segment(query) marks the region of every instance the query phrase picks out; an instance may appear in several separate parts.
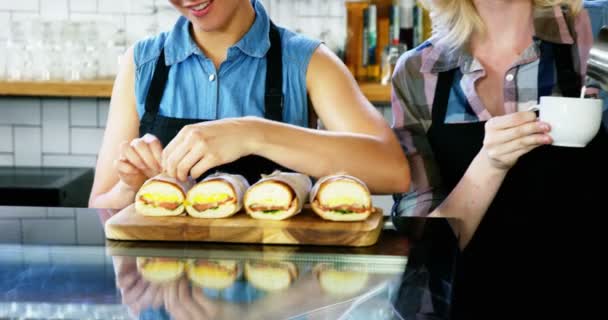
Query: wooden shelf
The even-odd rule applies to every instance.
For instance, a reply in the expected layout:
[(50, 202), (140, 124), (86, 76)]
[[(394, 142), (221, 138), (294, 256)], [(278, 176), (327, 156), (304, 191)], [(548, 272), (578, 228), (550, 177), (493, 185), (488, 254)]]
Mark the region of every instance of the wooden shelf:
[[(50, 97), (78, 97), (101, 98), (109, 98), (112, 92), (113, 80), (96, 80), (94, 81), (85, 81), (65, 82), (57, 81), (35, 82), (10, 82), (0, 81), (0, 96), (27, 96)], [(361, 90), (364, 94), (371, 102), (380, 103), (390, 103), (391, 90), (390, 86), (385, 86), (378, 83), (360, 83)]]
[(367, 98), (367, 99), (373, 103), (384, 103), (389, 104), (391, 101), (391, 85), (383, 85), (379, 83), (358, 83), (363, 93)]
[(71, 82), (55, 81), (33, 82), (6, 82), (0, 81), (0, 95), (11, 96), (22, 96), (73, 97), (110, 98), (113, 85), (113, 80), (96, 80), (94, 81), (77, 81)]

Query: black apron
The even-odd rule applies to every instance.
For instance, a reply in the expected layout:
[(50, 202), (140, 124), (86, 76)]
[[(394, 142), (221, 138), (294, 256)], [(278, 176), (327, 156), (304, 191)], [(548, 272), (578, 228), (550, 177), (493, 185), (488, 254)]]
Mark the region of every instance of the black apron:
[[(452, 310), (455, 319), (501, 319), (506, 318), (525, 319), (533, 313), (543, 315), (557, 311), (565, 313), (565, 308), (578, 308), (573, 299), (586, 299), (587, 295), (580, 286), (594, 280), (586, 267), (593, 258), (593, 244), (600, 241), (599, 230), (589, 218), (593, 216), (595, 207), (601, 205), (602, 188), (591, 185), (606, 182), (608, 140), (605, 131), (601, 130), (586, 148), (571, 148), (552, 146), (542, 146), (523, 156), (508, 173), (495, 198), (466, 249), (462, 253), (462, 259), (455, 284)], [(440, 73), (432, 111), (432, 123), (428, 136), (442, 179), (441, 189), (446, 194), (455, 187), (483, 145), (485, 123), (445, 124), (445, 118), (456, 69)], [(548, 95), (554, 82), (553, 65), (557, 67), (557, 83), (564, 96), (578, 97), (581, 86), (580, 76), (575, 72), (572, 55), (573, 46), (542, 42), (539, 72), (539, 96)], [(568, 285), (577, 289), (565, 289)], [(565, 305), (558, 302), (569, 300)], [(548, 305), (542, 301), (552, 301)]]
[[(148, 133), (157, 137), (161, 142), (163, 146), (167, 146), (184, 126), (214, 120), (216, 119), (185, 119), (165, 117), (158, 114), (160, 105), (169, 74), (170, 68), (165, 63), (164, 49), (162, 49), (152, 78), (145, 105), (145, 112), (140, 122), (139, 133), (141, 137)], [(281, 44), (280, 34), (276, 26), (270, 21), (270, 47), (266, 55), (267, 65), (265, 96), (265, 119), (282, 122), (284, 101), (282, 86), (283, 82)], [(262, 157), (250, 155), (224, 165), (214, 168), (203, 174), (201, 178), (219, 171), (226, 173), (241, 174), (252, 184), (260, 179), (261, 174), (271, 174), (274, 170), (291, 171), (274, 162)]]

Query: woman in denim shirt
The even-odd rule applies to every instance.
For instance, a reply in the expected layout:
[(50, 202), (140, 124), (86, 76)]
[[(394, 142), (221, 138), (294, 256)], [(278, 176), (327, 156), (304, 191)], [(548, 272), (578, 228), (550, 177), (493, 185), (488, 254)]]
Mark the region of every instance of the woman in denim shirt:
[[(316, 177), (344, 171), (359, 177), (366, 182), (374, 194), (404, 192), (409, 188), (409, 167), (397, 140), (384, 120), (364, 96), (342, 62), (327, 48), (318, 42), (273, 25), (259, 0), (170, 0), (171, 4), (182, 14), (172, 31), (138, 42), (127, 51), (115, 83), (107, 125), (97, 165), (95, 181), (90, 200), (90, 207), (123, 208), (132, 203), (136, 192), (145, 180), (163, 171), (171, 176), (184, 180), (189, 176), (197, 178), (219, 170), (243, 174), (251, 181), (276, 169), (297, 171)], [(327, 131), (306, 128), (314, 119), (315, 113)], [(369, 165), (382, 163), (372, 170)]]

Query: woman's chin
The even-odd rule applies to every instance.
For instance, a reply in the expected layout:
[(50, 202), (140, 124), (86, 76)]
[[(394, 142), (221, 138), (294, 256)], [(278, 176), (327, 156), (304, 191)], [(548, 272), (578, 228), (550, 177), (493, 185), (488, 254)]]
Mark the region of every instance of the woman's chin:
[(200, 30), (198, 31), (209, 32), (215, 32), (220, 31), (224, 28), (222, 28), (222, 23), (218, 21), (214, 21), (211, 19), (207, 17), (203, 18), (198, 18), (193, 16), (188, 18), (192, 22), (193, 28)]

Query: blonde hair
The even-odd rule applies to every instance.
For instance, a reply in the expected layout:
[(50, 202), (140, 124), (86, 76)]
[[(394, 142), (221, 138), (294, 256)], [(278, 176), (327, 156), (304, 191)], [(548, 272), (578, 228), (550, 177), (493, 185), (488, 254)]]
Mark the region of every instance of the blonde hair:
[[(483, 21), (477, 12), (472, 0), (419, 0), (426, 9), (430, 10), (430, 14), (433, 24), (433, 35), (439, 37), (438, 43), (446, 45), (451, 48), (457, 48), (465, 44), (470, 38), (472, 34), (477, 33), (483, 34), (485, 31), (485, 26)], [(583, 0), (533, 0), (535, 7), (550, 7), (558, 5), (567, 7), (572, 15), (577, 15), (583, 8)]]

